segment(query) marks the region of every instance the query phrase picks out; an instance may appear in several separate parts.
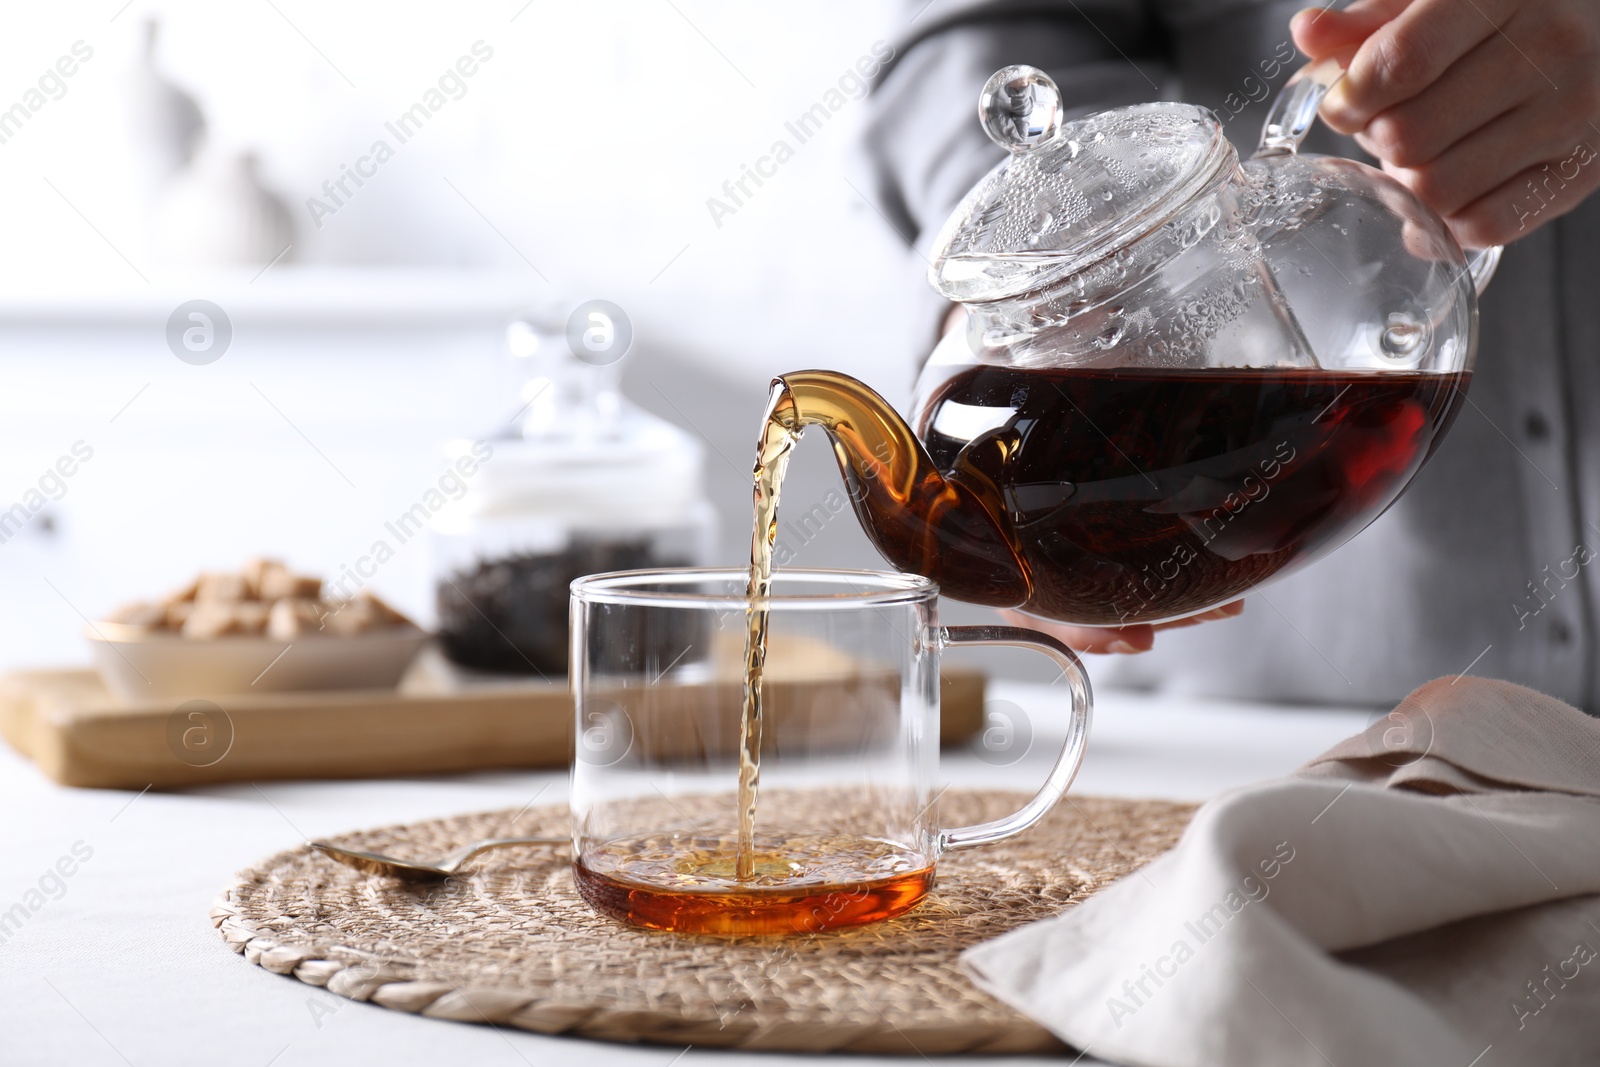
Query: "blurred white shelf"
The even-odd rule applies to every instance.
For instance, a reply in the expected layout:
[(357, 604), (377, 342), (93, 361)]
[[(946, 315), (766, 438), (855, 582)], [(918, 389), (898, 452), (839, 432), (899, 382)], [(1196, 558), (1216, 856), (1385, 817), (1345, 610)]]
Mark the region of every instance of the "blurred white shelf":
[(229, 268), (157, 277), (148, 284), (28, 288), (11, 285), (0, 291), (0, 329), (69, 326), (84, 328), (110, 328), (164, 323), (178, 305), (192, 299), (207, 299), (221, 306), (236, 324), (341, 327), (446, 327), (500, 325), (520, 309), (554, 297), (553, 288), (525, 270), (340, 267), (278, 265), (267, 269)]

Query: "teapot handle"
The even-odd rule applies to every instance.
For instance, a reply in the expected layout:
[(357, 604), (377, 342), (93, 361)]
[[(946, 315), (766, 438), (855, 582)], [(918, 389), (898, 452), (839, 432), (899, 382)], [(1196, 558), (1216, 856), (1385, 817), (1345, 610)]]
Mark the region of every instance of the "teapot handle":
[[(1306, 64), (1290, 77), (1272, 104), (1264, 124), (1257, 155), (1295, 155), (1315, 121), (1320, 104), (1328, 92), (1344, 75), (1345, 71), (1331, 58)], [(1496, 272), (1503, 250), (1500, 245), (1467, 253), (1467, 270), (1480, 297)]]
[(1500, 263), (1504, 246), (1496, 246), (1467, 252), (1468, 272), (1472, 280), (1477, 295), (1481, 296), (1492, 279)]
[(1344, 75), (1344, 69), (1330, 58), (1304, 65), (1290, 77), (1274, 100), (1265, 121), (1257, 155), (1295, 154), (1314, 123), (1320, 104), (1327, 93)]

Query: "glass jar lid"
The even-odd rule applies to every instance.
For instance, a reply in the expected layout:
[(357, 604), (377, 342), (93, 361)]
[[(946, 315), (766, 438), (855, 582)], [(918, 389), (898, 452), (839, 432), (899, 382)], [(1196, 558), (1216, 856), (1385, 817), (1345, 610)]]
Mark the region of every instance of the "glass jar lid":
[(1197, 106), (1173, 103), (1144, 104), (1101, 112), (1063, 123), (1061, 97), (1049, 76), (1030, 66), (1009, 66), (992, 75), (980, 96), (979, 117), (987, 135), (1011, 154), (977, 184), (954, 211), (937, 238), (928, 280), (940, 294), (962, 303), (1004, 299), (1050, 284), (1110, 255), (1153, 231), (1237, 166), (1237, 156), (1211, 111)]

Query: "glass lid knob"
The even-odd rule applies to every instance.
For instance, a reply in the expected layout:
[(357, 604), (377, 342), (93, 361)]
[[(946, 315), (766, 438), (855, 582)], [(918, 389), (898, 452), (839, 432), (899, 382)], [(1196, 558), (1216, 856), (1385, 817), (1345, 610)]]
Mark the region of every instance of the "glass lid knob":
[(1001, 69), (989, 78), (980, 95), (979, 108), (980, 122), (991, 140), (1013, 153), (1027, 150), (1054, 137), (1061, 125), (1063, 114), (1060, 92), (1052, 79), (1040, 69), (1026, 65), (1013, 65)]

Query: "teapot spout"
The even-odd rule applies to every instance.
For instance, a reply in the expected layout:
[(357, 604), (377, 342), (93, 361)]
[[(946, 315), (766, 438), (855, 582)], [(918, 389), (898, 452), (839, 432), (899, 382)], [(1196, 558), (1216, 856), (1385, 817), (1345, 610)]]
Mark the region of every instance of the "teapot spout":
[[(807, 426), (818, 425), (829, 435), (855, 514), (869, 538), (892, 567), (933, 579), (952, 598), (1002, 607), (1021, 606), (1028, 598), (1029, 580), (997, 490), (978, 474), (969, 486), (960, 472), (942, 472), (907, 423), (880, 395), (855, 379), (837, 372), (809, 370), (786, 374), (773, 380), (763, 440), (763, 455), (786, 454)], [(762, 503), (760, 483), (764, 464), (757, 460), (757, 505)], [(775, 536), (776, 523), (758, 535)]]

